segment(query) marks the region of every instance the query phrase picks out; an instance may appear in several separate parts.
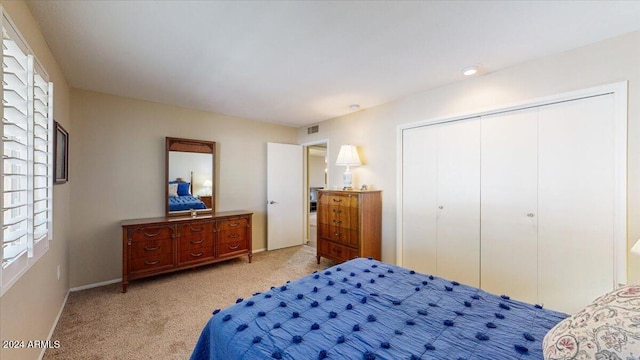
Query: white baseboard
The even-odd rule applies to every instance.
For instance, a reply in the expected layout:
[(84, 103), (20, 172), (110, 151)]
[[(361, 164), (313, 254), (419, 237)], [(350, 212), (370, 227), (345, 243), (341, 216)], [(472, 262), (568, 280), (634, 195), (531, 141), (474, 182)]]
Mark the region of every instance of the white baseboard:
[(101, 282), (92, 284), (85, 285), (77, 287), (72, 288), (68, 291), (73, 292), (89, 289), (98, 287), (112, 284), (117, 283), (122, 281), (122, 278), (117, 278), (119, 279), (115, 279)]
[[(47, 337), (47, 341), (51, 341), (52, 336), (58, 323), (60, 319), (67, 302), (70, 292), (68, 290), (54, 322)], [(46, 347), (43, 347), (41, 352), (38, 358), (40, 360), (42, 360), (47, 349)]]
[(253, 254), (261, 252), (266, 251), (266, 248), (260, 248), (262, 249), (252, 250), (252, 254)]

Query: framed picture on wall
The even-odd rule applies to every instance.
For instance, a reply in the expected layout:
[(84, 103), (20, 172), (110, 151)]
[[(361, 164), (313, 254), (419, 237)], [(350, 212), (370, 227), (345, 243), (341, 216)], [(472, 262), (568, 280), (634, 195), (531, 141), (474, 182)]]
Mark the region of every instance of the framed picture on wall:
[(54, 184), (60, 184), (68, 182), (68, 153), (69, 133), (56, 121), (54, 121), (55, 125), (54, 140), (54, 167), (55, 177)]

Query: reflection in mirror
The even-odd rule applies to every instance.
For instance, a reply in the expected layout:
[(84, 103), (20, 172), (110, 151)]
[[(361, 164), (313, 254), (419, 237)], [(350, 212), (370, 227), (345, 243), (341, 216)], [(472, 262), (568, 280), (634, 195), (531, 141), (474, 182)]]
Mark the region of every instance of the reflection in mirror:
[(169, 216), (199, 213), (207, 213), (215, 211), (215, 179), (214, 175), (215, 163), (215, 142), (173, 138), (166, 137), (166, 151), (167, 215)]

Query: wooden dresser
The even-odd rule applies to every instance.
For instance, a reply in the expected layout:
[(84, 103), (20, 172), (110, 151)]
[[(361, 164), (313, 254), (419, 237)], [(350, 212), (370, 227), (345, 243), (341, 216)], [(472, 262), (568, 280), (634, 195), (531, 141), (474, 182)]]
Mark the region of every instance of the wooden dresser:
[(322, 256), (341, 263), (356, 257), (370, 257), (381, 260), (381, 227), (382, 209), (381, 191), (353, 191), (331, 190), (318, 190), (317, 212), (318, 230), (317, 259), (319, 264)]
[(215, 213), (194, 217), (166, 217), (126, 220), (122, 222), (123, 262), (122, 287), (125, 293), (129, 281), (136, 279), (217, 262), (236, 257), (247, 255), (250, 263), (252, 256), (252, 213), (244, 211), (216, 212)]

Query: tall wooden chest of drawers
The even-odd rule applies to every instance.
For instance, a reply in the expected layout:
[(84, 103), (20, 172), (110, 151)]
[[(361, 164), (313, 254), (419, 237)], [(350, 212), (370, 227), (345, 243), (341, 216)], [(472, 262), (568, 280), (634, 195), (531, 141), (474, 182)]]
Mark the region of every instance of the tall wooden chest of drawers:
[(321, 256), (339, 262), (343, 262), (356, 257), (370, 257), (381, 260), (381, 191), (353, 191), (331, 190), (318, 190), (317, 213), (318, 230), (317, 260), (319, 264)]
[(194, 217), (168, 217), (127, 220), (122, 222), (123, 265), (122, 286), (125, 293), (129, 280), (136, 279), (217, 262), (236, 257), (247, 255), (250, 263), (252, 256), (252, 213), (243, 211), (229, 211)]

